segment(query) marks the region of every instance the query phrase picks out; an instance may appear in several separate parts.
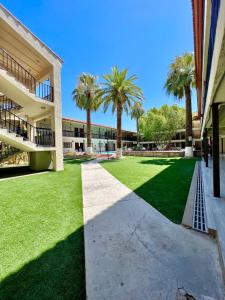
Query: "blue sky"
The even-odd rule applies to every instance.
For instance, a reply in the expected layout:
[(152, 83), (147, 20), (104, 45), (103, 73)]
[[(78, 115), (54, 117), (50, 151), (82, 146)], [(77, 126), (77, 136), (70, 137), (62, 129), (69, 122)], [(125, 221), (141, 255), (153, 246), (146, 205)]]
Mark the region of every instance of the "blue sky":
[[(78, 75), (82, 72), (89, 72), (99, 76), (110, 71), (111, 67), (116, 65), (120, 68), (128, 68), (131, 75), (135, 73), (138, 77), (137, 83), (143, 90), (145, 98), (143, 108), (148, 109), (154, 106), (158, 107), (164, 103), (171, 104), (175, 102), (174, 98), (167, 96), (163, 87), (169, 64), (174, 57), (186, 51), (193, 51), (193, 39), (192, 22), (191, 1), (187, 0), (92, 0), (31, 0), (1, 0), (2, 4), (8, 9), (45, 43), (64, 60), (62, 72), (62, 103), (64, 116), (85, 120), (86, 116), (84, 112), (77, 109), (72, 101), (71, 93), (75, 85)], [(92, 114), (92, 122), (113, 126), (116, 126), (116, 116), (109, 111), (105, 114), (101, 111)], [(135, 122), (124, 114), (123, 119), (123, 129), (135, 130)], [(193, 110), (196, 110), (196, 96), (193, 92)]]

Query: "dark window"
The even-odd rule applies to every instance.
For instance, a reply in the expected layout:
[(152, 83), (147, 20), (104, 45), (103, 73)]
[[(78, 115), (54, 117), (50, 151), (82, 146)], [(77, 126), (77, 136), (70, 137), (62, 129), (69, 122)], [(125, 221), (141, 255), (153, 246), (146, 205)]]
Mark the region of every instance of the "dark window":
[(72, 143), (70, 142), (64, 142), (63, 145), (64, 148), (72, 148)]

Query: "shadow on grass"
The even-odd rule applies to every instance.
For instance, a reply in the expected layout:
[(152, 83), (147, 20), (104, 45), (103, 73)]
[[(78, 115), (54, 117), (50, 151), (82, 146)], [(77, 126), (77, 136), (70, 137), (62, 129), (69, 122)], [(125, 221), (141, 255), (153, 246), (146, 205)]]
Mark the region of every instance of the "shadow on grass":
[[(17, 177), (27, 175), (36, 174), (48, 171), (52, 171), (51, 170), (35, 171), (31, 170), (30, 167), (31, 166), (16, 166), (14, 167), (6, 167), (0, 168), (0, 179), (6, 178)], [(64, 160), (64, 164), (68, 165), (75, 164), (79, 165), (80, 164), (88, 160), (89, 159), (82, 158), (78, 159), (70, 158), (65, 158)]]
[(191, 160), (181, 159), (173, 159), (169, 160), (150, 160), (139, 162), (142, 163), (152, 165), (164, 165), (169, 166), (133, 191), (145, 200), (169, 219), (173, 222), (177, 224), (181, 223), (185, 207), (190, 186), (193, 174), (196, 159)]
[[(133, 162), (134, 166), (132, 170), (132, 181), (136, 183), (136, 187), (139, 181), (141, 183), (137, 188), (133, 189), (134, 192), (159, 211), (171, 221), (177, 224), (181, 223), (193, 174), (195, 163), (198, 159), (170, 158), (153, 158), (141, 159)], [(140, 172), (141, 164), (145, 165), (149, 165), (149, 169), (154, 166), (165, 166), (165, 168), (160, 172), (153, 176), (143, 183), (141, 181), (141, 176)], [(121, 176), (119, 171), (115, 172), (116, 168), (112, 173), (117, 179), (122, 181), (126, 185), (132, 189), (132, 185), (130, 186), (127, 177)], [(149, 176), (145, 169), (143, 172), (144, 180)], [(137, 178), (135, 178), (135, 168), (138, 168), (138, 173)], [(108, 163), (107, 161), (103, 161), (103, 165)], [(123, 172), (129, 172), (130, 168)], [(122, 160), (120, 164), (123, 164)]]
[(154, 159), (144, 160), (143, 160), (138, 163), (144, 164), (159, 165), (172, 165), (176, 163), (180, 158), (175, 159), (171, 159), (163, 158), (165, 159), (156, 158), (152, 158)]
[(56, 300), (60, 299), (67, 300), (81, 300), (85, 299), (85, 284), (84, 261), (84, 254), (83, 227), (81, 227), (62, 241), (59, 241), (55, 246), (44, 253), (39, 257), (29, 262), (18, 271), (10, 275), (0, 283), (0, 300), (27, 300), (52, 299)]
[(15, 167), (8, 167), (0, 168), (0, 179), (7, 178), (15, 177), (20, 176), (33, 174), (40, 173), (43, 171), (36, 172), (38, 171), (32, 171), (29, 166), (17, 166)]

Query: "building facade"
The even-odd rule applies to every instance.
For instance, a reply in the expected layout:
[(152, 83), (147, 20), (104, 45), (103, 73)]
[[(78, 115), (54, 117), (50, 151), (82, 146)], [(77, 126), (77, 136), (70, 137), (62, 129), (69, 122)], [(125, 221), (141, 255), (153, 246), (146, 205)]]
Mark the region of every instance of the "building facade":
[[(55, 170), (63, 170), (62, 133), (61, 110), (61, 72), (62, 60), (6, 9), (0, 3), (0, 141), (12, 147), (29, 153), (30, 165), (32, 169), (37, 170), (51, 168)], [(41, 128), (38, 124), (46, 118), (50, 119), (50, 125), (48, 129)]]
[[(225, 123), (225, 51), (225, 0), (192, 0), (194, 37), (196, 70), (196, 78), (198, 102), (199, 116), (201, 116), (201, 136), (203, 140), (204, 155), (207, 167), (208, 165), (208, 153), (212, 152), (213, 178), (213, 193), (215, 197), (220, 197), (220, 156), (224, 153)], [(209, 150), (209, 143), (210, 144), (210, 152)]]
[[(74, 152), (85, 151), (87, 146), (86, 131), (86, 122), (78, 120), (67, 118), (63, 118), (62, 122), (63, 134), (63, 149), (64, 153), (69, 152)], [(116, 129), (112, 127), (96, 124), (92, 124), (91, 128), (92, 134), (92, 143), (93, 151), (95, 152), (116, 151)], [(123, 130), (122, 132), (123, 136), (122, 141), (123, 149), (131, 149), (137, 146), (137, 133), (135, 132), (127, 131)]]

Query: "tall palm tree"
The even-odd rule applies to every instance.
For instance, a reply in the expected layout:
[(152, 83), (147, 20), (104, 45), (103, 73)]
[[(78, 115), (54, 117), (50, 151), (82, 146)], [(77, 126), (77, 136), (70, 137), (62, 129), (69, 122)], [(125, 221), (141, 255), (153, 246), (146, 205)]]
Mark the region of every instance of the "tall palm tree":
[(131, 119), (135, 119), (136, 121), (137, 138), (137, 145), (139, 146), (140, 137), (139, 132), (139, 121), (141, 117), (144, 113), (145, 112), (143, 106), (142, 108), (142, 103), (138, 102), (136, 102), (131, 108)]
[(192, 53), (185, 53), (184, 55), (176, 57), (174, 61), (170, 64), (167, 79), (165, 84), (165, 88), (168, 94), (173, 94), (179, 101), (185, 96), (186, 104), (186, 141), (185, 156), (193, 156), (192, 141), (192, 113), (191, 94), (191, 90), (195, 85), (195, 70), (194, 57)]
[(112, 112), (117, 111), (117, 156), (119, 159), (122, 155), (122, 114), (124, 110), (127, 114), (129, 112), (132, 105), (137, 102), (141, 102), (143, 97), (141, 89), (136, 85), (135, 86), (134, 82), (137, 78), (135, 74), (129, 77), (127, 76), (128, 70), (124, 69), (120, 71), (117, 67), (113, 67), (111, 73), (103, 76), (105, 82), (103, 83), (104, 87), (102, 90), (103, 101), (104, 105), (104, 112), (108, 109), (111, 104), (112, 106)]
[(77, 85), (73, 91), (72, 93), (73, 99), (78, 107), (81, 109), (86, 110), (87, 118), (87, 147), (86, 151), (88, 154), (92, 154), (92, 146), (91, 121), (91, 113), (92, 111), (96, 111), (99, 107), (101, 103), (101, 95), (100, 91), (101, 91), (99, 86), (97, 83), (97, 77), (90, 74), (82, 73), (79, 77)]

